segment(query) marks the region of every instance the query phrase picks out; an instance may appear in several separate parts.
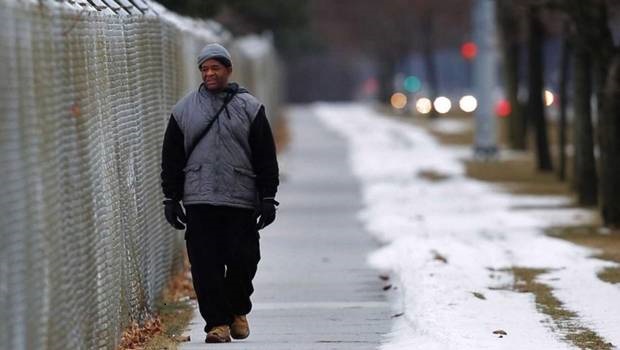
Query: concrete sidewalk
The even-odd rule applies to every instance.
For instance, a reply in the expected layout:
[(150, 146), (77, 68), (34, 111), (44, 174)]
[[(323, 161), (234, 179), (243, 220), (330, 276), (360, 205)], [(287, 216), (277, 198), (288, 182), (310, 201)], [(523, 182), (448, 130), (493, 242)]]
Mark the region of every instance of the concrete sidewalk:
[(213, 348), (238, 349), (313, 349), (376, 349), (384, 340), (384, 334), (389, 331), (391, 310), (377, 272), (366, 266), (366, 256), (378, 246), (355, 218), (362, 204), (357, 183), (350, 170), (345, 142), (322, 125), (309, 109), (298, 107), (290, 109), (289, 120), (291, 143), (286, 153), (280, 156), (281, 168), (281, 184), (277, 199), (281, 202), (276, 223), (261, 232), (262, 258), (255, 283), (254, 310), (249, 316), (252, 335), (246, 340), (226, 344), (208, 345), (204, 343), (203, 321), (198, 314), (192, 323), (191, 342), (183, 345), (182, 350)]

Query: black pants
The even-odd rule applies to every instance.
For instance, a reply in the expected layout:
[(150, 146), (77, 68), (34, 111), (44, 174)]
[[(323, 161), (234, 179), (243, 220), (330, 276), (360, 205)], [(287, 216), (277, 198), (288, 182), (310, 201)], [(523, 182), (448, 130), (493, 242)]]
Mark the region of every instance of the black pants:
[(232, 315), (244, 315), (250, 313), (252, 306), (250, 297), (254, 290), (252, 282), (257, 270), (257, 266), (260, 259), (259, 238), (253, 210), (237, 208), (206, 205), (199, 204), (186, 206), (187, 219), (186, 243), (195, 290), (201, 315), (206, 321), (205, 333), (217, 325), (229, 325), (232, 321)]

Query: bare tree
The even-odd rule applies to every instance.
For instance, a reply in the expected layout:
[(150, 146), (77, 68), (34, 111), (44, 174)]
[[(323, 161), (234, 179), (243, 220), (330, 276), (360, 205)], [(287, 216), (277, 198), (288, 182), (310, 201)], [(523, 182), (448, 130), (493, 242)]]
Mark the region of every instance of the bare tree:
[(528, 85), (529, 89), (528, 102), (528, 114), (534, 128), (535, 134), (537, 162), (538, 169), (542, 171), (552, 171), (552, 163), (549, 148), (543, 98), (544, 94), (544, 85), (543, 56), (542, 47), (544, 35), (544, 30), (540, 18), (540, 7), (536, 5), (531, 5), (528, 10)]
[(591, 61), (590, 53), (584, 45), (578, 43), (575, 48), (574, 61), (574, 95), (573, 104), (574, 108), (573, 137), (574, 152), (573, 183), (576, 191), (579, 204), (586, 205), (595, 205), (597, 201), (597, 177), (594, 154), (594, 142), (591, 109), (590, 105), (592, 80), (591, 73)]
[(599, 161), (601, 171), (599, 184), (600, 188), (600, 205), (602, 217), (605, 225), (611, 227), (620, 228), (620, 143), (618, 138), (620, 134), (620, 104), (618, 100), (620, 90), (618, 64), (620, 49), (614, 46), (612, 35), (608, 23), (608, 3), (603, 0), (595, 0), (594, 9), (596, 25), (596, 36), (600, 39), (596, 42), (600, 45), (596, 53), (598, 58), (595, 67), (595, 75), (597, 82), (597, 88), (599, 117), (598, 132), (600, 156)]
[(559, 91), (560, 108), (559, 109), (558, 138), (558, 178), (563, 181), (566, 179), (566, 155), (567, 133), (567, 118), (568, 88), (570, 65), (570, 60), (572, 48), (570, 41), (570, 24), (566, 19), (563, 26), (562, 41), (560, 64)]
[(526, 126), (520, 103), (518, 98), (519, 82), (519, 41), (520, 37), (519, 32), (519, 13), (520, 9), (510, 0), (497, 0), (497, 11), (498, 33), (500, 37), (503, 77), (507, 98), (512, 108), (508, 121), (508, 141), (510, 148), (518, 150), (525, 150), (527, 145), (526, 140)]
[(618, 139), (618, 135), (620, 120), (620, 106), (618, 102), (619, 90), (617, 64), (618, 48), (614, 46), (608, 20), (609, 1), (601, 0), (566, 0), (564, 5), (567, 12), (571, 17), (575, 26), (577, 41), (582, 44), (592, 57), (594, 69), (595, 90), (597, 97), (598, 122), (599, 162), (600, 173), (599, 182), (600, 208), (605, 226), (620, 227), (620, 145)]
[(616, 52), (612, 60), (610, 72), (605, 91), (605, 100), (604, 109), (601, 114), (600, 120), (599, 139), (601, 151), (600, 163), (601, 173), (600, 187), (602, 192), (601, 199), (601, 209), (603, 220), (606, 225), (611, 227), (620, 228), (620, 118), (620, 53)]
[[(420, 24), (420, 32), (423, 33), (422, 43), (423, 47), (422, 49), (426, 71), (426, 79), (428, 83), (428, 97), (432, 101), (436, 100), (439, 89), (438, 74), (434, 56), (435, 52), (434, 42), (435, 38), (435, 14), (433, 13), (434, 9), (430, 6), (423, 9), (424, 15), (419, 22)], [(430, 118), (435, 118), (439, 115), (433, 108), (430, 113)]]

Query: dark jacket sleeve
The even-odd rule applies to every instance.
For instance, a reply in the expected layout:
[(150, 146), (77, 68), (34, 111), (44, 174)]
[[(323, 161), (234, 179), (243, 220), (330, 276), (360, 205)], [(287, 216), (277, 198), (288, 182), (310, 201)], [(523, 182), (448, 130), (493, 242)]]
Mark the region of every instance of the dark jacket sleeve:
[(174, 117), (171, 115), (165, 132), (162, 150), (162, 166), (161, 176), (163, 193), (167, 199), (181, 200), (183, 196), (184, 176), (183, 169), (186, 163), (184, 145), (184, 136)]
[(267, 198), (274, 198), (279, 184), (279, 173), (274, 140), (270, 126), (265, 113), (265, 108), (261, 107), (250, 128), (249, 141), (252, 153), (252, 163), (253, 169), (256, 175), (256, 182), (259, 193), (260, 199)]

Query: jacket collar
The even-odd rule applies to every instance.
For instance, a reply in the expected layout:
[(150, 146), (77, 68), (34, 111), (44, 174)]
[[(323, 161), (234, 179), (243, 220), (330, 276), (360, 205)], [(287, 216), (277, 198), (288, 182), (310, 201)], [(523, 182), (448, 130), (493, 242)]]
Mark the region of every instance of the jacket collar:
[(246, 93), (249, 91), (243, 87), (239, 86), (236, 82), (232, 82), (228, 84), (226, 88), (216, 92), (209, 91), (203, 81), (199, 87), (199, 93), (205, 96), (213, 96), (220, 99), (224, 99), (228, 94), (233, 93)]

